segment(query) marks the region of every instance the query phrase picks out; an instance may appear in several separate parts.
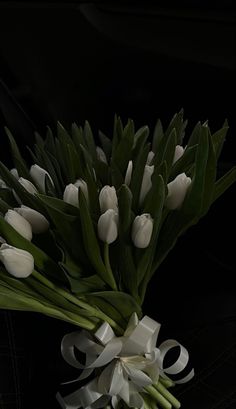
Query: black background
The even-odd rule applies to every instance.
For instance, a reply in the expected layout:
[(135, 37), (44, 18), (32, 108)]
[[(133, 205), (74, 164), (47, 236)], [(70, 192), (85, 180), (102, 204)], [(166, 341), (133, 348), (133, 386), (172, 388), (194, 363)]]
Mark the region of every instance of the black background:
[[(100, 129), (111, 135), (114, 112), (118, 113), (125, 120), (131, 116), (137, 127), (148, 124), (152, 130), (159, 116), (166, 126), (174, 113), (183, 107), (189, 120), (187, 135), (198, 120), (208, 120), (211, 128), (216, 131), (228, 117), (230, 128), (219, 165), (219, 176), (236, 163), (235, 152), (235, 18), (233, 2), (215, 3), (181, 2), (177, 9), (172, 1), (158, 3), (105, 3), (94, 8), (79, 9), (74, 3), (46, 2), (37, 5), (0, 2), (0, 92), (1, 124), (10, 126), (23, 152), (27, 155), (25, 145), (33, 144), (33, 129), (43, 133), (47, 124), (54, 127), (57, 118), (67, 127), (73, 120), (82, 125), (87, 118), (95, 131)], [(235, 185), (212, 207), (207, 217), (183, 236), (162, 266), (149, 288), (144, 308), (145, 312), (162, 323), (161, 338), (176, 338), (189, 349), (196, 372), (195, 380), (176, 390), (184, 409), (236, 409), (235, 315), (236, 311), (234, 276), (235, 272)], [(40, 409), (57, 407), (54, 397), (60, 382), (73, 378), (74, 372), (64, 364), (60, 355), (60, 339), (71, 327), (36, 314), (7, 313), (7, 320), (12, 322), (15, 342), (19, 355), (17, 363), (18, 388), (6, 362), (3, 366), (4, 376), (0, 373), (0, 407), (11, 409)], [(1, 159), (11, 165), (5, 136), (1, 127)], [(13, 383), (20, 393), (17, 399), (10, 394)], [(0, 340), (4, 344), (4, 328)]]

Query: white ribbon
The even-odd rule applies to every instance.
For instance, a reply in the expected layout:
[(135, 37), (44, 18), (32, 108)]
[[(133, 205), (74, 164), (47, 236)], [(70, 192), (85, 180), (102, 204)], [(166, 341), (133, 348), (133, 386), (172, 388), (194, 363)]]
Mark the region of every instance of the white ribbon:
[[(143, 391), (146, 386), (157, 383), (160, 374), (164, 377), (181, 373), (187, 366), (189, 359), (189, 355), (186, 349), (176, 341), (170, 339), (165, 341), (157, 349), (156, 344), (159, 331), (161, 325), (146, 315), (139, 321), (135, 312), (130, 319), (127, 328), (122, 337), (116, 337), (110, 325), (105, 321), (93, 336), (85, 330), (73, 332), (64, 336), (61, 345), (62, 355), (66, 362), (76, 368), (83, 370), (77, 379), (66, 383), (70, 383), (87, 378), (95, 368), (105, 367), (94, 379), (74, 392), (64, 397), (57, 393), (57, 399), (63, 409), (97, 409), (106, 406), (110, 401), (114, 409), (116, 408), (120, 399), (124, 400), (129, 407), (144, 408), (144, 402), (139, 392)], [(167, 353), (176, 346), (180, 349), (178, 358), (169, 368), (164, 368), (163, 363)], [(75, 348), (86, 354), (85, 365), (81, 364), (76, 357)], [(187, 375), (179, 379), (176, 383), (184, 383), (190, 380), (194, 375), (193, 368)]]

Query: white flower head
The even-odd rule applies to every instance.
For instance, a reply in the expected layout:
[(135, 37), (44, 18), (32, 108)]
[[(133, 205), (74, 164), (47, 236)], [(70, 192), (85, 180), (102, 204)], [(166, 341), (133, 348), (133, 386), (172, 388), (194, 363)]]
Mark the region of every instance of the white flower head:
[(125, 177), (125, 181), (124, 183), (128, 186), (129, 186), (131, 179), (133, 167), (133, 163), (131, 159), (128, 163), (128, 164)]
[(27, 192), (31, 194), (35, 194), (38, 193), (38, 192), (35, 186), (28, 180), (22, 177), (21, 176), (18, 180), (19, 183), (23, 186), (26, 191), (27, 189)]
[(115, 241), (118, 235), (118, 216), (117, 212), (113, 209), (108, 209), (101, 215), (98, 221), (98, 235), (101, 240), (106, 243), (110, 244)]
[(78, 198), (79, 189), (78, 187), (71, 183), (66, 186), (66, 187), (63, 194), (63, 198), (64, 202), (65, 202), (72, 205), (76, 207), (79, 207), (79, 196)]
[(147, 158), (147, 160), (146, 164), (149, 165), (150, 165), (155, 155), (156, 154), (152, 151), (149, 151)]
[(38, 165), (36, 164), (35, 164), (31, 166), (30, 170), (30, 174), (32, 178), (36, 184), (43, 193), (45, 193), (45, 182), (46, 174), (50, 180), (50, 181), (54, 187), (54, 185), (53, 181), (49, 173), (44, 169)]
[(5, 182), (3, 182), (5, 181), (0, 178), (0, 188), (7, 188), (7, 186)]
[(176, 145), (174, 156), (173, 160), (173, 164), (179, 160), (182, 156), (184, 152), (185, 149), (180, 145)]
[(0, 246), (0, 260), (4, 265), (8, 273), (17, 278), (27, 278), (33, 272), (34, 268), (34, 261), (33, 257), (30, 253), (26, 251), (9, 245), (5, 243)]
[(89, 197), (87, 183), (81, 178), (77, 180), (76, 181), (74, 184), (79, 190), (80, 188), (83, 193), (88, 204), (89, 200)]
[(118, 209), (118, 201), (115, 187), (113, 186), (105, 185), (101, 190), (99, 196), (99, 200), (101, 213), (104, 213), (106, 210), (111, 209), (115, 210), (117, 213)]
[(33, 233), (38, 234), (42, 233), (48, 230), (49, 226), (49, 223), (45, 216), (43, 215), (39, 212), (29, 207), (23, 205), (22, 204), (20, 208), (15, 208), (14, 210), (27, 220), (30, 223)]
[(18, 180), (19, 179), (19, 175), (17, 169), (16, 168), (12, 168), (10, 171), (11, 174)]
[(165, 203), (166, 207), (171, 210), (178, 209), (180, 208), (183, 203), (184, 200), (188, 189), (191, 184), (191, 178), (187, 177), (185, 173), (181, 173), (172, 181), (167, 185), (168, 190), (168, 194)]
[(101, 147), (97, 146), (96, 149), (97, 156), (98, 160), (105, 163), (106, 165), (107, 163), (107, 159), (105, 153)]
[(138, 216), (137, 215), (133, 222), (132, 229), (132, 234), (131, 232), (133, 242), (136, 248), (144, 248), (148, 247), (149, 244), (151, 239), (153, 228), (153, 220), (150, 214), (146, 213), (143, 214)]
[(8, 224), (9, 223), (21, 236), (22, 236), (26, 239), (30, 241), (31, 241), (32, 237), (32, 229), (30, 224), (27, 220), (14, 210), (10, 209), (6, 212), (4, 218)]
[(154, 165), (148, 166), (150, 165), (145, 165), (142, 182), (140, 191), (139, 204), (141, 205), (143, 202), (147, 194), (150, 190), (152, 186), (152, 183), (151, 178), (154, 171)]

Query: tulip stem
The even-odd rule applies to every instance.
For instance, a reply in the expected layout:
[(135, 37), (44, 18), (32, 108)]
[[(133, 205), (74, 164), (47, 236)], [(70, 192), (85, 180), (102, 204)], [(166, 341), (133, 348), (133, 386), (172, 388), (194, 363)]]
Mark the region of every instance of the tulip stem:
[(104, 243), (104, 260), (105, 264), (109, 279), (109, 281), (111, 284), (111, 286), (114, 291), (118, 291), (115, 279), (114, 278), (114, 277), (110, 263), (109, 252), (109, 245), (108, 243)]
[(52, 289), (69, 301), (81, 308), (91, 313), (91, 316), (98, 318), (103, 321), (105, 321), (109, 323), (119, 335), (123, 335), (124, 331), (115, 321), (104, 313), (99, 309), (96, 308), (82, 300), (79, 299), (67, 291), (63, 289), (58, 287), (53, 283), (41, 274), (35, 270), (34, 270), (32, 274), (35, 278), (46, 286)]
[(158, 391), (152, 386), (147, 386), (145, 389), (158, 404), (164, 409), (171, 409), (172, 407), (171, 403)]
[(179, 401), (170, 393), (162, 383), (158, 382), (155, 386), (154, 384), (155, 389), (159, 392), (172, 404), (175, 409), (179, 409), (181, 405)]

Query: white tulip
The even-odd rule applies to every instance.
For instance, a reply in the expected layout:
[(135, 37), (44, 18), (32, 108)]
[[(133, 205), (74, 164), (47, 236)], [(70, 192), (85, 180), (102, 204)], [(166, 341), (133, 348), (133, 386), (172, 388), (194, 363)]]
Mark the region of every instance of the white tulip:
[(67, 185), (65, 189), (63, 194), (63, 198), (64, 202), (68, 203), (76, 207), (79, 207), (79, 198), (78, 196), (79, 192), (79, 188), (74, 185), (75, 184), (69, 183), (71, 184)]
[(28, 240), (31, 241), (32, 237), (32, 229), (30, 223), (23, 217), (14, 210), (9, 209), (6, 213), (4, 217), (4, 218), (6, 221), (8, 223), (22, 236)]
[(87, 184), (84, 180), (80, 178), (81, 179), (76, 180), (76, 182), (74, 184), (79, 190), (80, 188), (83, 193), (86, 199), (87, 203), (89, 202), (89, 197)]
[(125, 183), (128, 187), (129, 186), (131, 179), (133, 166), (133, 162), (130, 160), (128, 163), (128, 164), (125, 177)]
[(11, 174), (18, 180), (19, 179), (19, 175), (17, 169), (16, 168), (12, 168), (10, 171)]
[(150, 214), (146, 213), (143, 214), (139, 216), (138, 217), (137, 215), (133, 222), (132, 228), (132, 232), (131, 234), (134, 245), (138, 248), (144, 248), (148, 247), (149, 244), (151, 239), (153, 228), (153, 220)]
[(115, 187), (113, 186), (105, 185), (101, 190), (99, 196), (99, 200), (101, 212), (102, 213), (106, 212), (108, 209), (112, 209), (116, 211), (117, 213), (118, 209), (118, 201)]
[(165, 204), (168, 209), (172, 210), (180, 208), (185, 198), (188, 189), (191, 183), (191, 178), (187, 177), (185, 173), (181, 173), (171, 182), (167, 185), (168, 189), (168, 193)]
[(27, 192), (31, 194), (35, 194), (39, 192), (37, 190), (36, 188), (30, 181), (22, 177), (21, 176), (18, 180), (19, 183), (24, 187)]
[(30, 253), (26, 251), (9, 245), (4, 243), (0, 248), (0, 259), (4, 265), (8, 273), (17, 278), (27, 278), (33, 272), (34, 268), (34, 261), (33, 257)]
[(42, 233), (48, 230), (49, 226), (49, 223), (45, 216), (40, 213), (37, 211), (29, 207), (23, 205), (22, 204), (20, 208), (15, 208), (14, 210), (27, 220), (30, 223), (33, 233), (38, 234)]
[(150, 164), (152, 161), (155, 155), (156, 154), (152, 151), (151, 151), (148, 153), (147, 160), (146, 164), (149, 165), (150, 165)]
[(118, 235), (118, 216), (117, 212), (113, 209), (108, 209), (101, 215), (98, 221), (98, 235), (100, 239), (108, 244), (110, 244), (115, 241)]
[(98, 160), (105, 163), (106, 165), (107, 163), (107, 159), (105, 154), (102, 148), (98, 146), (96, 148), (97, 156)]
[(7, 188), (7, 186), (5, 182), (0, 178), (0, 188)]
[(50, 181), (54, 187), (54, 184), (50, 175), (47, 171), (36, 164), (35, 164), (31, 166), (30, 170), (30, 174), (32, 178), (41, 191), (45, 193), (45, 180), (46, 174), (50, 180)]
[(142, 204), (147, 194), (151, 188), (152, 187), (152, 183), (151, 178), (154, 171), (154, 165), (150, 166), (149, 165), (145, 165), (142, 182), (141, 187), (139, 200), (139, 204)]
[(179, 160), (182, 156), (184, 152), (184, 148), (180, 145), (176, 145), (175, 151), (174, 155), (173, 164)]

